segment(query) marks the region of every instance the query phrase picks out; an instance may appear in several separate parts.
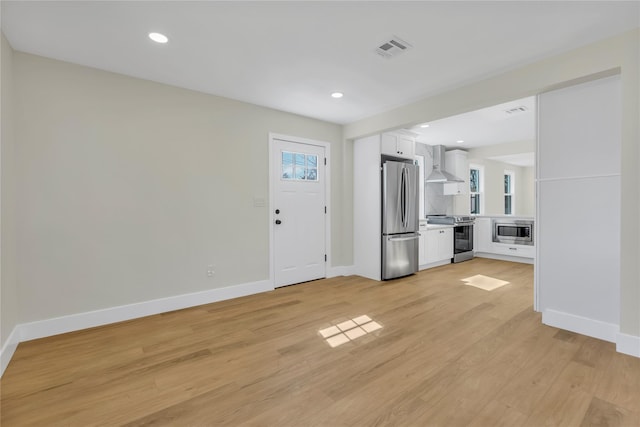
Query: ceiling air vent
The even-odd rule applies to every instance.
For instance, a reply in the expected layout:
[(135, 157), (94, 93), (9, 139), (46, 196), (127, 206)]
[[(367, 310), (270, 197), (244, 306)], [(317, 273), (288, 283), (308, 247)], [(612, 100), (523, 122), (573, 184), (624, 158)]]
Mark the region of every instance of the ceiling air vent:
[(523, 106), (519, 106), (517, 107), (506, 110), (505, 109), (505, 113), (511, 115), (521, 113), (528, 111), (527, 107)]
[(386, 58), (390, 58), (396, 56), (412, 47), (410, 44), (397, 37), (393, 36), (392, 38), (386, 41), (379, 46), (375, 49), (376, 53)]

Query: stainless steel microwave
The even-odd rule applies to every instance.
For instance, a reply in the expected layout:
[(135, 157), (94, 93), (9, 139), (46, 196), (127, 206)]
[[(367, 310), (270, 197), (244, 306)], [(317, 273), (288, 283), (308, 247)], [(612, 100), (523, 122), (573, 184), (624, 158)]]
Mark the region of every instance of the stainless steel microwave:
[(528, 245), (532, 246), (534, 243), (534, 221), (526, 220), (515, 220), (501, 218), (492, 220), (492, 238), (493, 242), (512, 244)]

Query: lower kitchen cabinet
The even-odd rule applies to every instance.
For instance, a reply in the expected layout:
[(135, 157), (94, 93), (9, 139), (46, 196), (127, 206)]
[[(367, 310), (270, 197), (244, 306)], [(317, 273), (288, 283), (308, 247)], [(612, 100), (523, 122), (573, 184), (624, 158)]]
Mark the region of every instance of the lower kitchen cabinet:
[(427, 260), (426, 250), (427, 224), (426, 222), (421, 222), (419, 226), (419, 232), (420, 236), (419, 239), (419, 269), (423, 269), (426, 268)]
[(447, 228), (439, 228), (427, 230), (426, 234), (425, 249), (425, 260), (427, 265), (437, 263), (448, 263), (453, 257), (453, 227)]
[(483, 218), (476, 218), (474, 230), (474, 248), (475, 256), (489, 258), (502, 259), (517, 262), (532, 263), (536, 255), (536, 251), (535, 246), (529, 245), (502, 243), (494, 242), (492, 237), (493, 233), (492, 224), (492, 218), (485, 217)]
[(475, 252), (492, 252), (492, 246), (493, 244), (492, 239), (491, 218), (476, 218), (474, 228), (474, 248)]
[(524, 257), (529, 258), (535, 258), (535, 246), (519, 245), (511, 244), (493, 243), (493, 253), (510, 256)]

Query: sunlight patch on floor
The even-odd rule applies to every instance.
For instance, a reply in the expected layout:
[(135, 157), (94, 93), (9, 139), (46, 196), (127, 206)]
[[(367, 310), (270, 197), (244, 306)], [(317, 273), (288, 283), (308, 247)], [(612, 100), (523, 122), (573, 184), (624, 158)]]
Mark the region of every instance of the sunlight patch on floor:
[(378, 322), (374, 321), (367, 315), (363, 315), (317, 331), (324, 338), (329, 345), (334, 348), (351, 341), (383, 328)]
[(476, 275), (460, 280), (467, 285), (471, 286), (488, 291), (492, 291), (496, 289), (506, 285), (511, 282), (501, 280), (487, 276), (481, 275)]

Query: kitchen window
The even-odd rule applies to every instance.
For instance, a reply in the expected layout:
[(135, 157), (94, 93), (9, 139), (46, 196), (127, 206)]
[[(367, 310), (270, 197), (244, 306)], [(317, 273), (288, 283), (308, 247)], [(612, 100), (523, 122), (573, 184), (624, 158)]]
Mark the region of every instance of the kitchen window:
[(470, 192), (470, 214), (475, 215), (480, 215), (482, 212), (483, 205), (482, 207), (483, 179), (483, 167), (476, 165), (470, 165), (469, 194)]
[(515, 175), (513, 171), (505, 170), (504, 173), (504, 215), (514, 215), (514, 194), (515, 178), (514, 180)]

